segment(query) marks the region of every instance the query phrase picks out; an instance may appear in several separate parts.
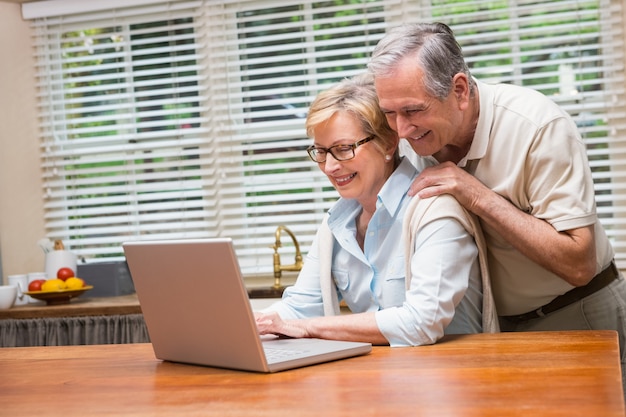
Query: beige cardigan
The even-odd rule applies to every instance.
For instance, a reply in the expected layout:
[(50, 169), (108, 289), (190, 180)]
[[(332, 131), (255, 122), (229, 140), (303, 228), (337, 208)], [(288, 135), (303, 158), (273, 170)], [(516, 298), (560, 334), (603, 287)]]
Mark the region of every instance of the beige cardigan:
[[(403, 222), (403, 238), (405, 242), (405, 264), (406, 278), (411, 276), (410, 264), (414, 250), (416, 236), (421, 227), (434, 220), (446, 217), (456, 219), (468, 232), (474, 239), (477, 246), (483, 287), (482, 325), (484, 333), (494, 333), (499, 331), (498, 319), (491, 289), (487, 260), (486, 244), (480, 226), (476, 217), (465, 210), (452, 196), (446, 194), (426, 199), (414, 197), (407, 208)], [(319, 233), (320, 264), (322, 267), (320, 271), (320, 282), (325, 315), (336, 315), (340, 312), (336, 288), (331, 273), (333, 239), (326, 217), (322, 223)], [(405, 279), (408, 291), (410, 284), (410, 279)]]

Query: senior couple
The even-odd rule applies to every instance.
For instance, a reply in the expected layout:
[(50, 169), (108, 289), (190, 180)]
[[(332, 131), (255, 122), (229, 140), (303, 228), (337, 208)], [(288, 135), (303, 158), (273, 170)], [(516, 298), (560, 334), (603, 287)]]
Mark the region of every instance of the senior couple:
[[(344, 81), (318, 95), (310, 108), (305, 127), (314, 144), (307, 151), (341, 196), (326, 216), (311, 247), (295, 285), (286, 289), (282, 300), (256, 314), (259, 333), (361, 341), (394, 346), (432, 345), (445, 334), (509, 331), (609, 329), (618, 331), (624, 376), (626, 284), (613, 262), (614, 252), (596, 215), (594, 188), (584, 146), (573, 120), (550, 100), (535, 91), (505, 84), (489, 85), (472, 78), (454, 34), (445, 24), (409, 24), (391, 30), (376, 46), (366, 73)], [(413, 148), (404, 158), (399, 155), (400, 137)], [(339, 315), (339, 301), (344, 301), (353, 314)]]

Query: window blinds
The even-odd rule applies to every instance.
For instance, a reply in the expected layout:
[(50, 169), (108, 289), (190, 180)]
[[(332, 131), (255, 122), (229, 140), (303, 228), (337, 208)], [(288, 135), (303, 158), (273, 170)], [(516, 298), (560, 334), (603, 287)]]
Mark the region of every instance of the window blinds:
[[(536, 88), (560, 103), (575, 117), (587, 142), (597, 188), (599, 213), (619, 253), (618, 260), (626, 258), (626, 250), (620, 240), (624, 232), (620, 194), (624, 183), (619, 154), (624, 148), (624, 95), (621, 2), (607, 0), (534, 2), (526, 1), (483, 1), (367, 0), (302, 1), (184, 1), (116, 3), (115, 8), (51, 13), (33, 20), (37, 58), (46, 224), (49, 237), (62, 240), (88, 261), (122, 258), (121, 243), (126, 240), (229, 236), (234, 239), (244, 275), (271, 272), (274, 231), (281, 223), (294, 231), (305, 253), (324, 214), (338, 196), (319, 169), (307, 158), (304, 122), (308, 106), (318, 91), (365, 68), (372, 49), (388, 27), (407, 21), (437, 20), (449, 23), (456, 32), (475, 76), (483, 80), (509, 82)], [(290, 262), (294, 249), (287, 240), (281, 252), (283, 262)]]

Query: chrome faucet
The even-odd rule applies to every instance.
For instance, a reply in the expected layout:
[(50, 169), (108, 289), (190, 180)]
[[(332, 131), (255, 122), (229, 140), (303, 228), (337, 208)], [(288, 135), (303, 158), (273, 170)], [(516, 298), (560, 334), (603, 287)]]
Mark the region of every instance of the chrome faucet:
[[(275, 244), (270, 247), (275, 250), (273, 255), (274, 277), (274, 288), (278, 289), (282, 288), (280, 282), (282, 271), (300, 271), (303, 265), (303, 261), (298, 242), (295, 236), (290, 229), (283, 225), (277, 227), (275, 234)], [(281, 241), (281, 231), (286, 232), (291, 238), (295, 247), (296, 252), (295, 255), (295, 263), (290, 265), (281, 265), (278, 249), (282, 246)]]

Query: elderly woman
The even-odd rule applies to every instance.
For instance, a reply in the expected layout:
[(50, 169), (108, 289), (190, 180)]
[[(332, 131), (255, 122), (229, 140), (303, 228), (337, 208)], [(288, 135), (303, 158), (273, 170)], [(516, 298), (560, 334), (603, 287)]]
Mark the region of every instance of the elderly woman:
[[(311, 106), (306, 123), (307, 133), (315, 142), (307, 150), (310, 157), (326, 175), (341, 197), (329, 211), (311, 247), (295, 285), (286, 289), (281, 301), (256, 314), (259, 333), (368, 342), (380, 345), (404, 346), (433, 344), (445, 334), (483, 332), (482, 314), (483, 304), (481, 273), (484, 269), (474, 235), (473, 223), (468, 223), (468, 215), (452, 197), (443, 196), (428, 200), (411, 200), (406, 193), (418, 173), (409, 161), (399, 156), (397, 135), (389, 126), (379, 107), (372, 79), (364, 74), (344, 81), (319, 94)], [(343, 300), (352, 314), (339, 314), (338, 302)]]

